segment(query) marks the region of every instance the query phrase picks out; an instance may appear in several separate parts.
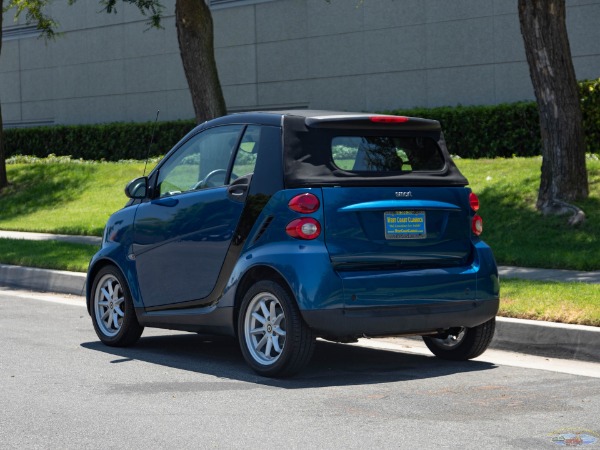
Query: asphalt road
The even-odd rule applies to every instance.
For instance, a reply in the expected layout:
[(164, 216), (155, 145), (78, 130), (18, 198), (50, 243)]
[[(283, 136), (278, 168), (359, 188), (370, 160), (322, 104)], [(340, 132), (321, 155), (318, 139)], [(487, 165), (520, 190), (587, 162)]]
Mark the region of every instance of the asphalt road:
[[(600, 364), (545, 359), (490, 350), (478, 360), (465, 363), (448, 363), (427, 355), (417, 341), (393, 340), (363, 342), (360, 346), (319, 342), (312, 362), (304, 373), (290, 380), (270, 380), (259, 377), (247, 368), (234, 340), (203, 337), (195, 334), (147, 330), (137, 346), (126, 349), (107, 348), (98, 342), (81, 299), (0, 289), (0, 447), (4, 449), (23, 448), (63, 449), (102, 448), (300, 448), (304, 449), (471, 448), (556, 448), (553, 438), (580, 430), (589, 436), (600, 436)], [(600, 448), (599, 439), (589, 448)]]

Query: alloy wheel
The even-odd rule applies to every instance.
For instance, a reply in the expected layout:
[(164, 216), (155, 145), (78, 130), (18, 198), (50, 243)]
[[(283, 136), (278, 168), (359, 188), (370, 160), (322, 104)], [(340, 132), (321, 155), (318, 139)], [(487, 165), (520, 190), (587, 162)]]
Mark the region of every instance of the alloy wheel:
[(94, 296), (94, 312), (99, 329), (105, 335), (111, 337), (116, 336), (119, 332), (123, 324), (124, 316), (124, 303), (125, 299), (122, 287), (118, 279), (110, 273), (102, 277), (98, 283), (96, 289)]
[(286, 322), (284, 309), (278, 299), (270, 293), (266, 292), (262, 292), (253, 297), (248, 306), (244, 321), (244, 325), (245, 341), (248, 349), (253, 359), (259, 363), (265, 365), (269, 365), (273, 364), (278, 360), (282, 353), (285, 345), (286, 337)]

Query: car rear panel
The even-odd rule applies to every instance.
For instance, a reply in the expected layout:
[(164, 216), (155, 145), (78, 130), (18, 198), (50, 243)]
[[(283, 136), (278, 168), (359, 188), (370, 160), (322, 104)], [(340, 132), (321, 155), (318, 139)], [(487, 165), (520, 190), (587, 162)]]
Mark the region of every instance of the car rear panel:
[[(330, 304), (328, 297), (339, 299), (339, 289), (329, 295), (322, 290), (317, 297), (306, 297), (302, 282), (292, 288), (306, 322), (321, 335), (333, 337), (368, 335), (421, 334), (454, 327), (474, 327), (494, 317), (498, 308), (499, 288), (496, 264), (490, 249), (472, 230), (475, 213), (471, 206), (468, 183), (449, 156), (438, 121), (402, 117), (349, 114), (329, 115), (311, 111), (290, 113), (284, 120), (284, 183), (287, 190), (309, 190), (321, 198), (321, 209), (313, 216), (322, 223), (322, 231), (317, 240), (324, 243), (333, 272), (341, 285), (343, 306)], [(324, 276), (309, 263), (298, 276), (298, 280)]]
[[(470, 210), (468, 204), (469, 188), (444, 188), (436, 187), (407, 189), (383, 188), (323, 188), (323, 204), (325, 223), (325, 241), (333, 265), (344, 281), (344, 293), (349, 306), (382, 305), (405, 301), (418, 303), (422, 300), (462, 300), (474, 298), (476, 277), (474, 271), (469, 269), (473, 256), (470, 228)], [(397, 236), (391, 232), (389, 221), (406, 221)], [(418, 222), (414, 226), (410, 225), (411, 220)]]

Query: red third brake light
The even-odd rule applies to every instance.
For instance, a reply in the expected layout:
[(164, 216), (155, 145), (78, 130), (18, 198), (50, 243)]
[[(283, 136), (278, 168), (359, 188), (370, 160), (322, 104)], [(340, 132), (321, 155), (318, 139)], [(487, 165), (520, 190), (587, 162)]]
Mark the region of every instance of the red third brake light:
[(289, 223), (286, 228), (286, 232), (289, 236), (300, 239), (311, 240), (316, 238), (320, 235), (321, 229), (320, 223), (316, 220), (312, 218), (306, 217), (304, 218), (296, 219)]
[(473, 211), (478, 211), (480, 206), (479, 200), (476, 194), (475, 194), (471, 192), (469, 195), (469, 199), (470, 207), (471, 207)]
[(371, 116), (370, 119), (371, 122), (380, 123), (404, 123), (409, 121), (409, 118), (404, 116)]
[(308, 214), (312, 213), (318, 210), (320, 206), (319, 199), (313, 194), (309, 193), (305, 193), (296, 196), (291, 199), (288, 204), (288, 207), (292, 210), (299, 213)]

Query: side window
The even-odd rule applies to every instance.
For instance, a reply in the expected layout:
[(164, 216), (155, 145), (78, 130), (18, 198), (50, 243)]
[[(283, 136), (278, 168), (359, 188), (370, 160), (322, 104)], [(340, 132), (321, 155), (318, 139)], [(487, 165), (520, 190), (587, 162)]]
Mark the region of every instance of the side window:
[(241, 142), (237, 151), (231, 174), (231, 182), (237, 178), (253, 173), (255, 168), (261, 139), (261, 126), (252, 125), (247, 127)]
[(176, 151), (160, 169), (157, 184), (160, 197), (168, 196), (193, 190), (221, 186), (225, 184), (227, 172), (232, 152), (238, 141), (243, 125), (229, 125), (210, 129), (197, 134)]

